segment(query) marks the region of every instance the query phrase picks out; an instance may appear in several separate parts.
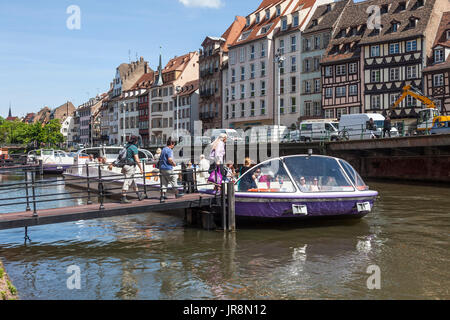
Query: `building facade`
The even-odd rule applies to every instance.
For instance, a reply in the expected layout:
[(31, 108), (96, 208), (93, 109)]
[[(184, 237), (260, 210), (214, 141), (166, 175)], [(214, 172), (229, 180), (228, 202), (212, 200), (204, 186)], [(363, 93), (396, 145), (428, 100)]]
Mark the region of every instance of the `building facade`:
[[(298, 64), (300, 60), (300, 32), (310, 18), (317, 5), (330, 1), (300, 0), (285, 1), (281, 0), (264, 0), (256, 10), (246, 17), (246, 24), (236, 41), (229, 46), (228, 74), (222, 77), (225, 81), (223, 102), (224, 106), (223, 118), (225, 127), (247, 130), (249, 127), (276, 124), (278, 120), (278, 105), (283, 113), (280, 120), (281, 124), (289, 125), (296, 124), (299, 114), (300, 92), (299, 85), (300, 81)], [(285, 59), (280, 69), (281, 77), (280, 89), (282, 94), (278, 103), (278, 90), (279, 80), (277, 74), (278, 70), (274, 63), (275, 55), (279, 48)]]
[(92, 98), (85, 103), (79, 106), (77, 110), (78, 112), (80, 126), (79, 131), (79, 137), (80, 143), (89, 146), (94, 146), (94, 140), (97, 140), (95, 136), (94, 129), (94, 124), (96, 119), (95, 115), (97, 115), (102, 105), (103, 101), (104, 95)]
[[(305, 83), (305, 76), (311, 77), (310, 73), (315, 71), (317, 81), (317, 73), (320, 73), (319, 62), (318, 55), (310, 54), (311, 46), (304, 46), (307, 41), (303, 39), (302, 35), (317, 10), (318, 6), (331, 2), (333, 0), (318, 0), (314, 1), (298, 1), (296, 8), (290, 12), (286, 12), (281, 18), (281, 23), (274, 36), (274, 48), (276, 53), (282, 56), (285, 60), (277, 64), (275, 70), (275, 111), (275, 118), (278, 118), (278, 108), (280, 115), (280, 124), (289, 127), (293, 129), (297, 127), (298, 122), (305, 109), (301, 102)], [(318, 78), (320, 88), (320, 75)], [(280, 96), (278, 100), (278, 92), (280, 92)], [(318, 48), (323, 47), (320, 44)]]
[[(420, 104), (410, 96), (395, 110), (391, 110), (392, 104), (397, 100), (405, 85), (412, 85), (420, 90), (424, 89), (422, 75), (426, 59), (431, 55), (432, 47), (442, 14), (450, 4), (447, 0), (413, 0), (409, 1), (399, 0), (370, 0), (362, 2), (347, 4), (332, 34), (332, 38), (321, 63), (323, 84), (322, 99), (325, 117), (330, 118), (339, 118), (342, 114), (366, 112), (375, 112), (390, 116), (398, 121), (411, 119), (414, 123)], [(374, 6), (380, 10), (380, 19), (379, 24), (371, 18)]]
[(201, 112), (199, 115), (199, 80), (195, 80), (185, 84), (181, 89), (181, 90), (176, 96), (175, 104), (174, 127), (176, 131), (178, 127), (178, 133), (183, 132), (192, 135), (194, 134), (194, 122), (199, 120), (199, 116), (201, 116)]
[[(320, 62), (330, 41), (332, 32), (335, 26), (339, 20), (345, 6), (350, 0), (342, 0), (334, 3), (330, 3), (319, 6), (314, 12), (314, 14), (301, 34), (301, 63), (297, 68), (301, 68), (300, 75), (300, 117), (299, 121), (316, 118), (322, 118), (325, 116), (322, 106), (322, 76)], [(294, 64), (291, 61), (291, 69)]]
[(220, 38), (207, 36), (202, 44), (202, 48), (200, 52), (199, 60), (200, 78), (200, 90), (199, 117), (203, 124), (203, 131), (216, 128), (222, 128), (222, 113), (223, 99), (222, 94), (223, 90), (222, 75), (223, 66), (228, 59), (228, 45), (236, 40), (245, 24), (245, 18), (237, 16), (234, 22)]
[(174, 101), (177, 89), (181, 89), (187, 82), (198, 80), (199, 74), (199, 52), (191, 52), (185, 55), (171, 59), (164, 69), (162, 67), (162, 57), (160, 57), (160, 62), (155, 82), (151, 90), (150, 105), (150, 144), (160, 146), (165, 145), (169, 137), (174, 138)]
[(392, 1), (377, 1), (381, 7), (381, 29), (367, 29), (360, 43), (362, 56), (361, 65), (363, 69), (364, 94), (364, 112), (380, 112), (398, 121), (411, 119), (407, 122), (414, 123), (417, 117), (417, 111), (422, 108), (421, 103), (412, 97), (407, 97), (397, 109), (389, 110), (401, 94), (404, 85), (411, 85), (420, 90), (424, 91), (423, 72), (427, 60), (432, 54), (432, 48), (441, 19), (443, 11), (450, 10), (450, 2), (446, 0), (418, 0), (405, 2), (404, 0), (394, 0)]
[[(122, 92), (130, 90), (143, 75), (152, 71), (148, 66), (148, 62), (144, 61), (143, 57), (140, 57), (140, 59), (129, 64), (123, 63), (116, 70), (116, 74), (110, 86), (108, 105), (102, 108), (107, 108), (108, 111), (101, 115), (107, 117), (108, 121), (103, 120), (102, 127), (102, 137), (107, 133), (110, 145), (116, 145), (121, 144), (121, 140), (124, 135), (120, 136), (119, 131), (120, 122), (119, 119), (120, 106), (124, 97)], [(106, 123), (107, 121), (109, 129), (105, 129)]]
[(434, 100), (437, 107), (443, 115), (450, 115), (450, 12), (445, 12), (442, 17), (438, 32), (437, 33), (435, 42), (433, 46), (433, 52), (431, 56), (428, 60), (428, 65), (424, 70), (424, 75), (425, 95)]

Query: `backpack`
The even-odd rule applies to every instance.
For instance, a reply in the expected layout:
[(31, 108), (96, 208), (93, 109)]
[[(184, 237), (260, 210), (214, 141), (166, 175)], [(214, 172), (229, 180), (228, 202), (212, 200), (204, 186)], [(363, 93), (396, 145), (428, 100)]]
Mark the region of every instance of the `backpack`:
[(128, 147), (124, 147), (120, 152), (117, 159), (116, 160), (113, 164), (115, 167), (122, 168), (126, 165), (128, 165), (128, 161), (127, 157)]

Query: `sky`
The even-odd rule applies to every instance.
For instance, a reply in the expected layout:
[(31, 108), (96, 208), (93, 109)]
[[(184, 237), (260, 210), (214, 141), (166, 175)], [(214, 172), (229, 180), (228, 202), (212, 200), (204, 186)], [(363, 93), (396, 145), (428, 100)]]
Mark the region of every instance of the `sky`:
[[(163, 65), (175, 56), (180, 56), (190, 51), (198, 50), (206, 36), (221, 36), (232, 23), (237, 15), (245, 16), (254, 11), (260, 4), (261, 0), (110, 0), (24, 0), (16, 1), (0, 0), (0, 116), (6, 117), (11, 103), (13, 115), (21, 117), (30, 112), (38, 112), (44, 105), (54, 109), (70, 100), (76, 107), (100, 93), (107, 92), (116, 70), (120, 64), (143, 56), (153, 70), (157, 70), (160, 47), (162, 45)], [(75, 15), (79, 9), (79, 20)], [(73, 11), (74, 5), (78, 9)]]
[[(143, 56), (153, 69), (157, 69), (161, 45), (164, 65), (170, 59), (188, 52), (198, 50), (206, 36), (221, 36), (233, 21), (236, 15), (244, 16), (256, 9), (260, 0), (130, 0), (126, 1), (86, 0), (44, 0), (36, 1), (28, 0), (14, 1), (0, 0), (0, 116), (6, 117), (11, 102), (13, 116), (23, 116), (29, 112), (36, 112), (46, 105), (53, 109), (69, 100), (78, 106), (97, 94), (108, 91), (109, 85), (115, 75), (115, 70), (120, 64)], [(73, 5), (78, 6), (80, 12), (79, 27), (73, 10), (67, 10)]]

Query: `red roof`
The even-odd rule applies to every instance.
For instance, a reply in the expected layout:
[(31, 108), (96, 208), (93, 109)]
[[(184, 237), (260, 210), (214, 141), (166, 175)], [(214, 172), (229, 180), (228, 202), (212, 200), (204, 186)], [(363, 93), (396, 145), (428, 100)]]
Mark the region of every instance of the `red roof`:
[[(247, 39), (239, 41), (240, 36), (230, 46), (240, 45), (264, 38), (273, 31), (276, 27), (281, 18), (286, 15), (288, 10), (295, 1), (297, 2), (294, 12), (301, 9), (311, 8), (315, 4), (316, 0), (263, 0), (257, 10), (251, 14), (258, 13), (264, 11), (284, 2), (285, 1), (289, 1), (285, 9), (280, 16), (274, 14), (268, 19), (266, 19), (265, 14), (260, 17), (260, 21), (257, 25), (255, 20), (251, 25), (247, 26), (241, 31), (240, 35), (250, 31), (250, 34), (245, 38)], [(263, 34), (260, 33), (260, 31), (263, 27), (271, 25), (269, 30)], [(299, 25), (303, 24), (303, 20)], [(308, 17), (309, 13), (305, 16)]]
[(441, 19), (440, 25), (438, 31), (436, 35), (436, 38), (434, 46), (441, 45), (441, 46), (450, 47), (450, 39), (447, 39), (447, 31), (450, 30), (450, 12), (444, 12)]
[(245, 18), (240, 16), (236, 16), (236, 18), (234, 22), (233, 23), (222, 36), (222, 38), (226, 40), (223, 46), (223, 50), (224, 52), (228, 52), (228, 46), (235, 42), (237, 40), (246, 24), (246, 20)]

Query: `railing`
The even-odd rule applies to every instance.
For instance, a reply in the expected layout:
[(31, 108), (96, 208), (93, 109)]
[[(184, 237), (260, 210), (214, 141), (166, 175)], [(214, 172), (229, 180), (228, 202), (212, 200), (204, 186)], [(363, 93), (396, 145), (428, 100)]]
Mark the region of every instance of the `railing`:
[[(106, 176), (108, 164), (88, 164), (70, 167), (73, 169), (81, 169), (82, 177), (65, 177), (64, 180), (38, 180), (37, 175), (42, 175), (42, 167), (36, 166), (24, 168), (24, 182), (0, 184), (0, 193), (6, 191), (15, 191), (24, 190), (24, 196), (17, 196), (4, 198), (0, 198), (0, 208), (11, 206), (19, 206), (23, 205), (26, 211), (33, 211), (33, 217), (39, 218), (37, 204), (44, 203), (85, 199), (88, 206), (93, 204), (93, 194), (97, 192), (98, 198), (99, 210), (104, 210), (105, 198), (136, 193), (136, 191), (131, 191), (123, 192), (122, 186), (116, 187), (110, 185), (113, 183), (118, 184), (122, 183), (126, 180), (131, 180), (142, 179), (143, 194), (145, 199), (149, 199), (149, 192), (153, 187), (154, 191), (159, 191), (161, 204), (165, 202), (164, 195), (169, 186), (163, 186), (163, 181), (162, 177), (167, 178), (171, 176), (182, 177), (182, 182), (187, 175), (193, 175), (192, 183), (184, 183), (181, 185), (172, 186), (176, 194), (181, 188), (188, 193), (197, 193), (199, 187), (212, 186), (205, 178), (206, 183), (199, 183), (199, 175), (207, 171), (200, 171), (195, 167), (191, 169), (181, 170), (173, 170), (172, 174), (166, 173), (162, 174), (159, 170), (155, 170), (153, 166), (157, 162), (152, 162), (146, 163), (142, 162), (143, 173), (127, 178), (122, 174), (117, 174), (109, 172)], [(36, 192), (43, 188), (63, 186), (68, 184), (86, 188), (86, 190), (80, 191), (61, 192), (44, 194)], [(158, 185), (146, 182), (150, 177), (159, 182)], [(93, 184), (97, 184), (97, 189), (93, 188)]]

